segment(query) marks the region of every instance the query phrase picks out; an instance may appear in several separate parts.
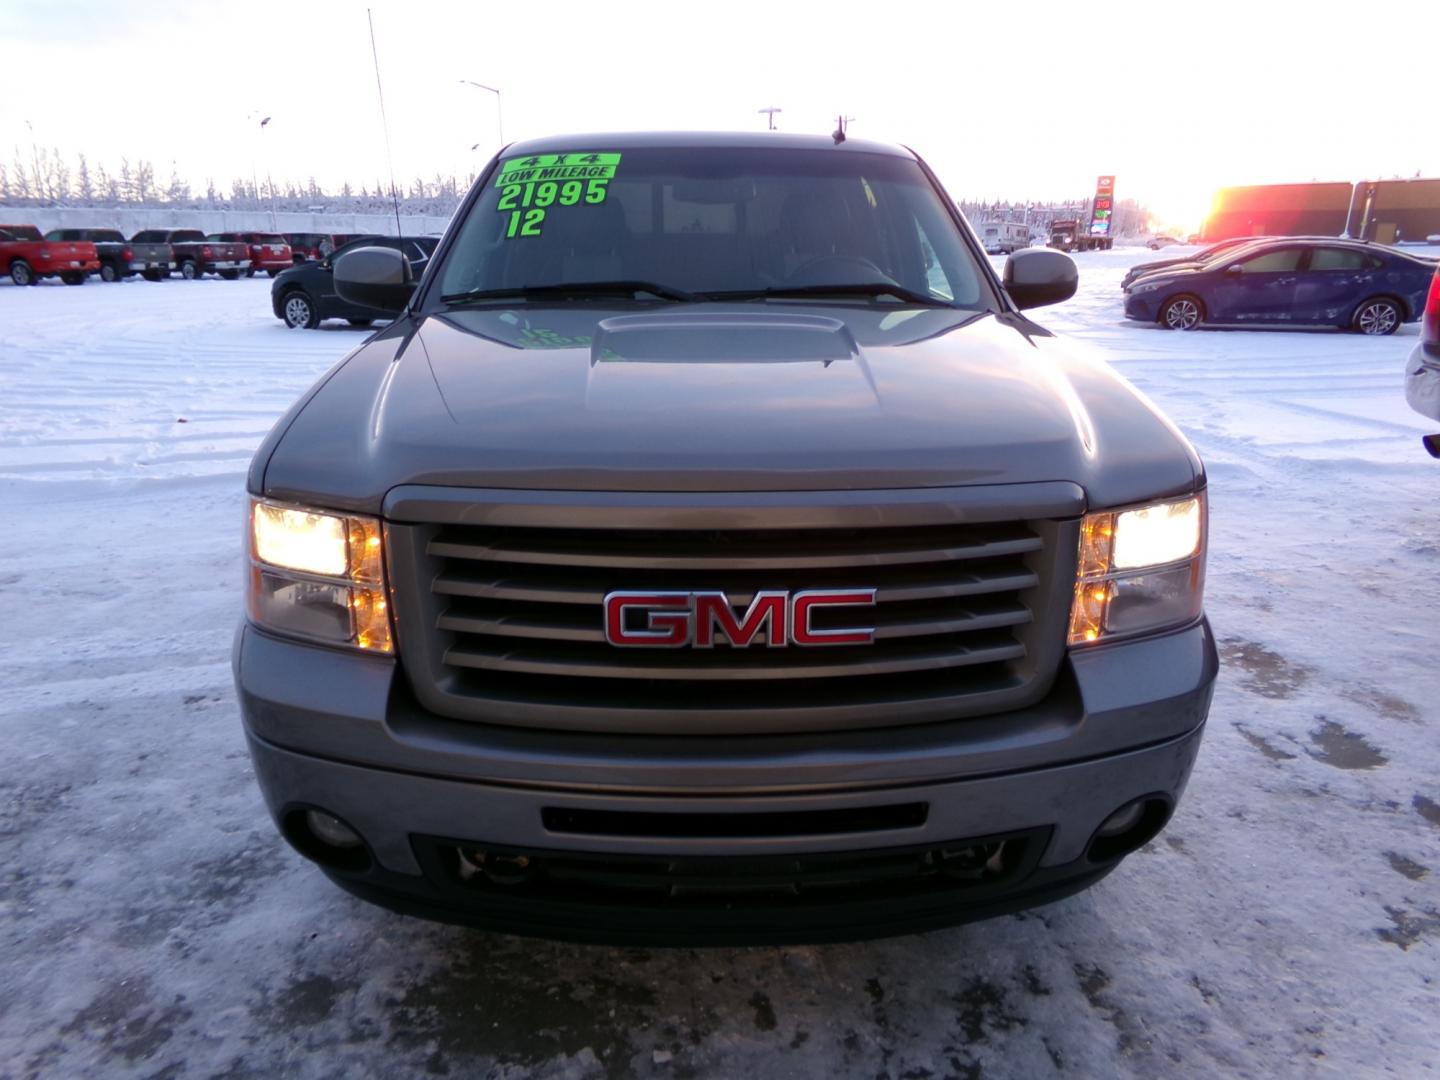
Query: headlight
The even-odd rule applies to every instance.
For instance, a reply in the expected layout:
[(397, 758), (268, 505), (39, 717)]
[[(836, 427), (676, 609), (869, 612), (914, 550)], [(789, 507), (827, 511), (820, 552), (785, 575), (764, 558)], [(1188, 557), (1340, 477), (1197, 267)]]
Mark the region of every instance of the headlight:
[(279, 504), (251, 498), (248, 535), (249, 561), (247, 609), (255, 624), (290, 635), (382, 653), (394, 652), (383, 569), (383, 545), (379, 521), (370, 517), (334, 514), (308, 508)]
[(1153, 282), (1147, 283), (1142, 281), (1141, 283), (1131, 285), (1130, 290), (1133, 293), (1141, 293), (1154, 291), (1159, 289), (1166, 283), (1160, 282)]
[(1082, 521), (1076, 584), (1069, 630), (1069, 644), (1075, 646), (1192, 623), (1202, 613), (1207, 516), (1204, 492), (1188, 498), (1130, 509), (1089, 514)]

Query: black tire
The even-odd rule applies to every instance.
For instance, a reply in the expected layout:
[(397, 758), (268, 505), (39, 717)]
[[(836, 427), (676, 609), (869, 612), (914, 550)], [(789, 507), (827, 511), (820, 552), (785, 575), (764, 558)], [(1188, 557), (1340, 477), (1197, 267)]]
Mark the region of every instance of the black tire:
[(254, 268), (250, 267), (244, 271), (244, 276), (247, 278), (253, 278), (256, 272)]
[(38, 278), (29, 263), (23, 259), (16, 259), (10, 265), (9, 273), (13, 283), (18, 286), (34, 285), (38, 283)]
[(240, 271), (236, 270), (220, 270), (218, 272), (220, 277), (226, 280), (234, 281), (239, 279)]
[(318, 309), (312, 297), (305, 290), (297, 288), (285, 293), (281, 300), (281, 308), (282, 318), (288, 327), (293, 328), (315, 329), (320, 323)]
[(101, 263), (99, 274), (100, 279), (104, 282), (111, 283), (121, 280), (122, 274), (116, 263), (106, 261)]
[(1205, 317), (1204, 303), (1197, 297), (1189, 294), (1181, 294), (1167, 300), (1161, 307), (1158, 317), (1159, 325), (1172, 330), (1191, 331), (1202, 325)]
[(149, 269), (141, 271), (141, 275), (146, 281), (157, 282), (163, 279), (161, 277), (168, 277), (168, 271), (163, 272), (158, 270)]
[(280, 272), (279, 270), (273, 269), (269, 269), (267, 272), (270, 278), (276, 278)]
[(72, 271), (70, 272), (63, 272), (59, 275), (63, 283), (68, 286), (77, 286), (85, 284), (87, 277), (86, 271)]
[(374, 320), (365, 318), (351, 318), (346, 320), (351, 326), (358, 327), (368, 327), (372, 325)]
[(1394, 334), (1403, 320), (1403, 313), (1399, 303), (1390, 297), (1371, 297), (1358, 305), (1352, 317), (1351, 326), (1356, 332), (1370, 336), (1380, 336)]
[(180, 260), (178, 267), (180, 276), (186, 280), (197, 280), (203, 276), (203, 272), (197, 263), (191, 259)]

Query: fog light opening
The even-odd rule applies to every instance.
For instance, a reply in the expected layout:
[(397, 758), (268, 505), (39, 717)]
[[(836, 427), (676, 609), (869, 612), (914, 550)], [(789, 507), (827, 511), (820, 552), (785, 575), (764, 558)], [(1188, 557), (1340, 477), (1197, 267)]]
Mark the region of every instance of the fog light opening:
[(1092, 838), (1087, 850), (1087, 857), (1092, 862), (1108, 862), (1125, 856), (1145, 845), (1162, 830), (1170, 815), (1171, 807), (1169, 800), (1159, 796), (1147, 796), (1123, 804), (1103, 821)]
[(495, 884), (507, 886), (523, 885), (534, 876), (536, 869), (534, 861), (528, 855), (490, 852), (481, 849), (458, 849), (459, 873), (462, 881), (470, 881), (476, 878), (483, 878)]
[(282, 831), (289, 842), (303, 855), (328, 869), (356, 872), (368, 869), (372, 860), (369, 850), (361, 834), (342, 819), (327, 811), (313, 807), (294, 809), (285, 816)]

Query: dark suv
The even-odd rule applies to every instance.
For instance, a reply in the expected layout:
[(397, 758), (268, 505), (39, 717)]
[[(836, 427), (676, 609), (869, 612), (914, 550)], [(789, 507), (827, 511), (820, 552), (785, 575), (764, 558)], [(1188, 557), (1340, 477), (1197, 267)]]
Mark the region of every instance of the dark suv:
[(293, 328), (315, 329), (326, 318), (343, 318), (356, 326), (369, 326), (375, 319), (387, 319), (393, 316), (392, 312), (349, 301), (337, 295), (333, 278), (334, 259), (345, 252), (368, 246), (389, 248), (405, 258), (416, 272), (421, 272), (438, 243), (438, 239), (426, 237), (385, 237), (373, 236), (356, 239), (320, 261), (307, 261), (275, 273), (271, 291), (272, 308), (275, 316)]
[(284, 837), (348, 891), (397, 910), (528, 934), (621, 941), (814, 941), (915, 931), (1058, 899), (1098, 881), (1170, 820), (1199, 748), (1218, 662), (1203, 608), (1207, 491), (1202, 463), (1176, 428), (1108, 366), (1077, 358), (1021, 310), (1066, 299), (1077, 287), (1074, 263), (1058, 251), (1017, 251), (997, 278), (951, 199), (912, 151), (875, 143), (766, 133), (573, 136), (512, 145), (485, 169), (422, 275), (396, 246), (354, 246), (334, 261), (338, 296), (395, 318), (294, 404), (259, 449), (249, 473), (248, 609), (233, 650), (238, 695), (259, 785)]

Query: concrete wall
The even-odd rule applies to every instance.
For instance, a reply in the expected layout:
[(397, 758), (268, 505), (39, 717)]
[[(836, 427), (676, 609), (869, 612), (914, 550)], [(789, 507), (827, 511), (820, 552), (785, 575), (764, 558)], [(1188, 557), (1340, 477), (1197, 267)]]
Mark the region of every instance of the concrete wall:
[[(233, 231), (272, 231), (269, 211), (207, 211), (160, 208), (156, 209), (54, 208), (0, 206), (0, 221), (34, 225), (42, 232), (57, 228), (117, 228), (127, 237), (146, 228), (197, 228), (207, 233)], [(393, 214), (300, 213), (280, 212), (275, 217), (278, 232), (303, 232), (396, 235), (396, 220)], [(449, 223), (447, 216), (407, 215), (402, 212), (400, 220), (405, 235), (439, 235)]]

